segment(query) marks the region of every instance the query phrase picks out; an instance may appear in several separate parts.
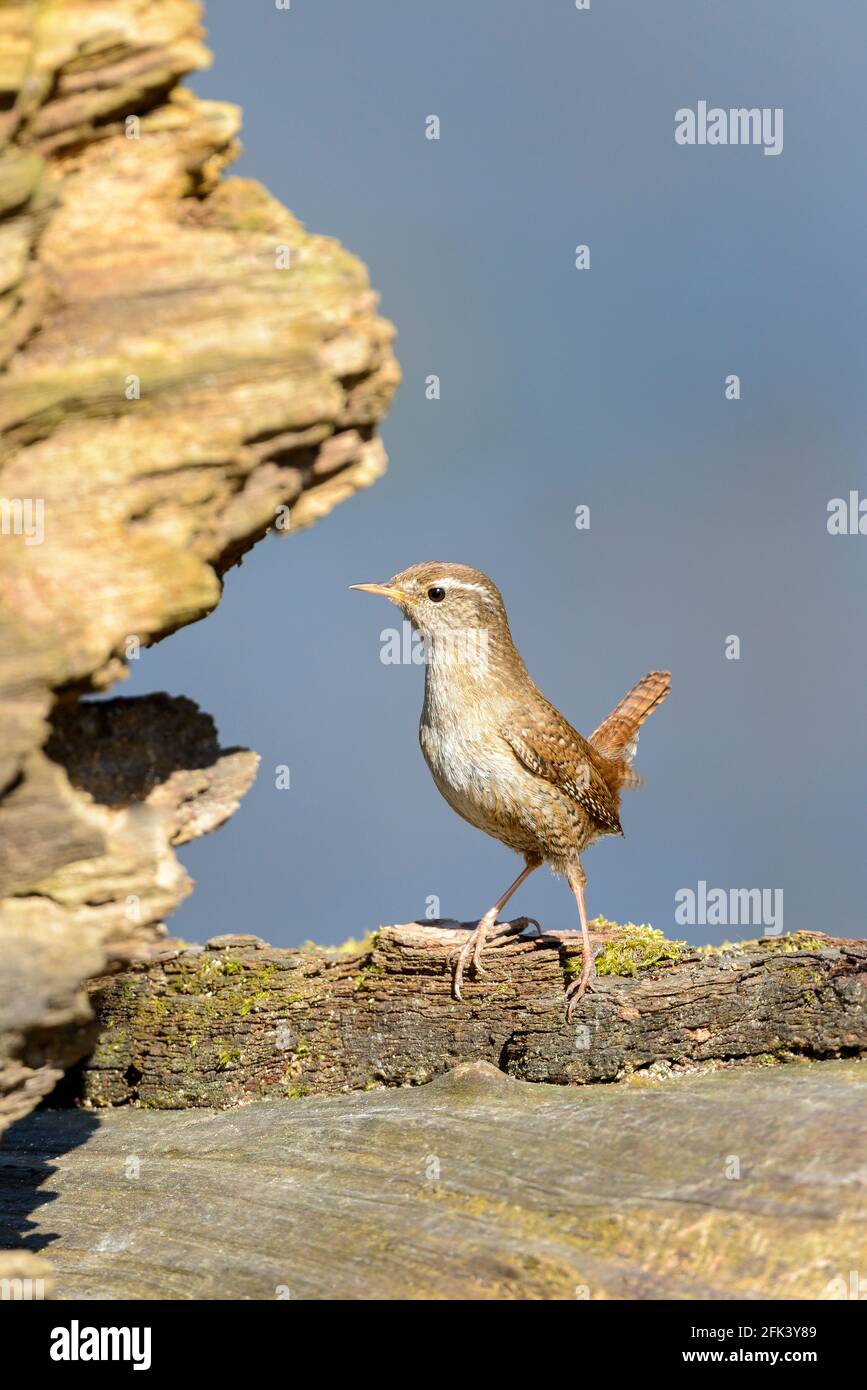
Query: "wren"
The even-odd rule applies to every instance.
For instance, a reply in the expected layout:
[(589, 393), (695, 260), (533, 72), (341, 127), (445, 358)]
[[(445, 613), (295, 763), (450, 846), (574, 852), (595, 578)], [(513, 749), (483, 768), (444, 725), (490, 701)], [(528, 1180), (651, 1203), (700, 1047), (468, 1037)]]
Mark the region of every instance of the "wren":
[(643, 677), (587, 739), (577, 732), (536, 687), (513, 641), (503, 600), (497, 586), (480, 570), (457, 564), (430, 562), (411, 566), (385, 583), (353, 585), (356, 590), (384, 595), (397, 605), (424, 639), (426, 679), (419, 734), (422, 751), (439, 792), (460, 816), (523, 856), (524, 869), (480, 920), (454, 959), (453, 992), (461, 1000), (465, 971), (482, 974), (482, 953), (489, 940), (524, 928), (531, 919), (521, 918), (495, 933), (499, 914), (530, 873), (544, 863), (567, 880), (576, 898), (582, 937), (582, 970), (566, 990), (569, 1020), (595, 973), (595, 957), (586, 912), (582, 852), (603, 835), (621, 835), (620, 790), (641, 783), (632, 768), (639, 728), (670, 691), (670, 673), (658, 670)]

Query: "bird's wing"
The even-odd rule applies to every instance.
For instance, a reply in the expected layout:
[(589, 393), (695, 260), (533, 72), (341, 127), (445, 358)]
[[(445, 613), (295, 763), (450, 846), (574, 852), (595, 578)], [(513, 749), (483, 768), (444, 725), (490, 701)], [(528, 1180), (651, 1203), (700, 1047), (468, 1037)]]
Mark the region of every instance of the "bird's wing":
[(600, 768), (600, 757), (584, 738), (546, 701), (539, 703), (535, 699), (532, 706), (519, 707), (509, 725), (501, 729), (503, 736), (520, 762), (530, 771), (554, 785), (583, 807), (590, 817), (607, 831), (622, 834), (618, 811), (618, 798), (606, 780)]

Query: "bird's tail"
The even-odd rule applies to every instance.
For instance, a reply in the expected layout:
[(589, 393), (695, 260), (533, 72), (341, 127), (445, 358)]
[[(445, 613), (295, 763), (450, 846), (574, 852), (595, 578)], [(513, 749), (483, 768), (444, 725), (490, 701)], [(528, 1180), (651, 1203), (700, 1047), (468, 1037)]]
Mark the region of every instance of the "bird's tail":
[(650, 672), (633, 687), (590, 737), (590, 743), (614, 765), (619, 786), (628, 787), (641, 785), (642, 778), (632, 770), (631, 764), (636, 752), (639, 730), (652, 711), (665, 700), (670, 690), (671, 676), (668, 671)]

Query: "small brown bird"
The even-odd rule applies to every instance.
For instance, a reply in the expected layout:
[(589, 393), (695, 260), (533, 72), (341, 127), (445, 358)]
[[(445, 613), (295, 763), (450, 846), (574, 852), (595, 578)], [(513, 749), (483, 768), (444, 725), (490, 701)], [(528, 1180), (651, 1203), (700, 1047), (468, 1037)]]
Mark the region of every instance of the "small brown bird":
[[(464, 973), (469, 965), (480, 975), (482, 952), (506, 903), (533, 870), (546, 861), (556, 874), (565, 876), (576, 897), (582, 934), (582, 972), (567, 990), (569, 1019), (596, 969), (584, 898), (586, 879), (580, 856), (600, 836), (623, 833), (619, 815), (620, 789), (641, 783), (631, 766), (641, 725), (669, 693), (670, 672), (653, 672), (642, 678), (587, 740), (577, 732), (538, 690), (514, 644), (500, 591), (484, 573), (464, 565), (430, 562), (412, 566), (385, 583), (353, 585), (354, 589), (385, 595), (399, 607), (424, 639), (426, 679), (419, 734), (422, 751), (438, 789), (457, 814), (524, 856), (524, 870), (482, 918), (455, 959), (453, 985), (455, 997), (460, 1000)], [(523, 918), (505, 927), (505, 933), (525, 927), (529, 919)]]

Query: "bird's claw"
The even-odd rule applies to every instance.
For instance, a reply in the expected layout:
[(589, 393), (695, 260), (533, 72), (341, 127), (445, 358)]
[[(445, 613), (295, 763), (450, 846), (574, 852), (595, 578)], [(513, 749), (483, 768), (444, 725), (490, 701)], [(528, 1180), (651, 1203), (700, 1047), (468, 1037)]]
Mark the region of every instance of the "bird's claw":
[(591, 944), (590, 952), (583, 952), (584, 957), (580, 976), (572, 981), (566, 989), (567, 1008), (566, 1015), (567, 1022), (571, 1023), (578, 1005), (587, 992), (596, 976), (596, 967), (595, 958), (605, 941), (605, 937), (597, 938), (598, 945)]
[(474, 974), (477, 978), (485, 973), (481, 967), (472, 956), (472, 952), (465, 947), (451, 961), (453, 968), (452, 991), (455, 1000), (462, 1001), (463, 997), (462, 992), (464, 971), (469, 963), (473, 966)]
[(497, 923), (482, 919), (461, 948), (451, 957), (449, 962), (453, 969), (452, 992), (455, 999), (461, 1002), (464, 973), (471, 965), (475, 979), (483, 977), (486, 973), (481, 961), (481, 956), (486, 944), (501, 945), (510, 937), (524, 931), (529, 924), (535, 926), (540, 935), (542, 930), (537, 920), (529, 917), (522, 917), (505, 924), (491, 941), (487, 933)]
[(449, 961), (453, 968), (452, 992), (455, 999), (461, 1002), (464, 970), (471, 964), (477, 977), (484, 973), (477, 958), (484, 941), (477, 943), (478, 927), (464, 945)]

